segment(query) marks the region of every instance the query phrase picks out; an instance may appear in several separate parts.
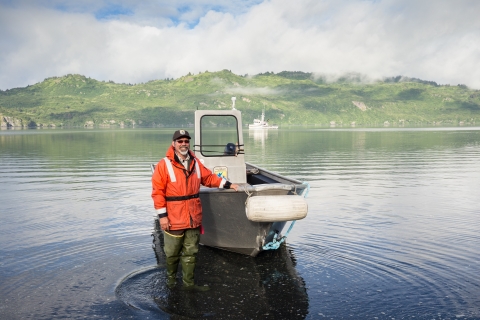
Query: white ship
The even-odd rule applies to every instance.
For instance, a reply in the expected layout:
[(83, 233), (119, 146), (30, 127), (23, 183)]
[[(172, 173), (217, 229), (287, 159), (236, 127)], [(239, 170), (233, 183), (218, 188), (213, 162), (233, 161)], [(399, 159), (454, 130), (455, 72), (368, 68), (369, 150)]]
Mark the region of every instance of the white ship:
[(264, 110), (262, 110), (262, 114), (260, 119), (254, 119), (254, 123), (253, 124), (249, 124), (249, 129), (278, 129), (278, 126), (273, 125), (269, 125), (267, 121), (263, 120), (265, 119), (265, 114)]

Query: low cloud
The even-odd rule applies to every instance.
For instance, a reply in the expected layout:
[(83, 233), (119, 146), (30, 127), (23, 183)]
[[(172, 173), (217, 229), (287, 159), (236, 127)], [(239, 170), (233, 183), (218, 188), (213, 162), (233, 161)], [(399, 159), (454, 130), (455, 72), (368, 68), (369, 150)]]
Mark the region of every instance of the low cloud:
[(242, 95), (263, 95), (263, 96), (267, 95), (271, 96), (274, 95), (278, 95), (282, 94), (282, 91), (266, 87), (262, 88), (258, 88), (238, 87), (231, 87), (227, 89), (226, 88), (227, 93), (237, 95), (237, 94)]
[(0, 3), (0, 90), (36, 83), (47, 77), (77, 73), (100, 80), (111, 80), (122, 83), (138, 83), (155, 79), (176, 78), (191, 73), (229, 69), (235, 74), (250, 75), (266, 72), (296, 71), (313, 72), (334, 78), (347, 73), (362, 74), (366, 80), (400, 75), (434, 81), (440, 84), (464, 84), (480, 90), (480, 20), (476, 17), (480, 9), (480, 2), (473, 0), (428, 2), (407, 0), (365, 1), (340, 0), (336, 1), (302, 0), (293, 2), (285, 0), (257, 1), (232, 1), (229, 7), (215, 1), (185, 1), (179, 4), (168, 2), (124, 0), (109, 8), (106, 1), (86, 1), (81, 4), (57, 0), (44, 0), (33, 5), (28, 1), (20, 1), (15, 5)]

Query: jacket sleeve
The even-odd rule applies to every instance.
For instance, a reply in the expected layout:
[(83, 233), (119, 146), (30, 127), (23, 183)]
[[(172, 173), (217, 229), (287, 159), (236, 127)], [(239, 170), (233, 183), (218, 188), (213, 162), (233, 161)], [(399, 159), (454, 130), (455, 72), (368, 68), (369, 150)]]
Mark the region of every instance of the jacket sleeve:
[(154, 203), (154, 207), (159, 218), (165, 217), (167, 216), (165, 195), (166, 195), (166, 188), (168, 177), (166, 173), (164, 159), (158, 162), (156, 166), (151, 180), (152, 182), (152, 192), (151, 196)]
[(207, 168), (197, 159), (198, 163), (201, 173), (201, 184), (205, 186), (210, 188), (214, 187), (223, 188), (223, 187), (227, 181), (228, 180), (219, 177), (213, 173)]

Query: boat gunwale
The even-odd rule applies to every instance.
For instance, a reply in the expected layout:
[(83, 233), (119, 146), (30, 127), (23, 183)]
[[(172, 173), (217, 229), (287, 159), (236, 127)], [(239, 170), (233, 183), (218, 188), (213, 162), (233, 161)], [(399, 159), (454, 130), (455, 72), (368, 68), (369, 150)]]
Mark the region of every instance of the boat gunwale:
[(252, 167), (257, 169), (259, 170), (261, 174), (263, 174), (268, 177), (272, 178), (279, 178), (286, 181), (290, 181), (295, 183), (298, 184), (303, 184), (305, 183), (301, 181), (293, 178), (287, 177), (282, 175), (268, 170), (258, 166), (252, 164), (248, 162), (245, 162), (246, 165), (248, 170), (248, 167)]

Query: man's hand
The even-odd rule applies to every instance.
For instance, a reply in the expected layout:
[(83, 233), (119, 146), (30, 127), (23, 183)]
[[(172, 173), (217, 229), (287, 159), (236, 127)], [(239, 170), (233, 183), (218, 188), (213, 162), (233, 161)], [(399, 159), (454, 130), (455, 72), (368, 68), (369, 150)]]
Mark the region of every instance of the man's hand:
[(161, 229), (164, 230), (168, 231), (170, 226), (168, 217), (162, 217), (164, 218), (160, 218), (159, 221)]
[(238, 191), (238, 187), (240, 187), (236, 184), (231, 184), (230, 188), (236, 190), (234, 191)]

